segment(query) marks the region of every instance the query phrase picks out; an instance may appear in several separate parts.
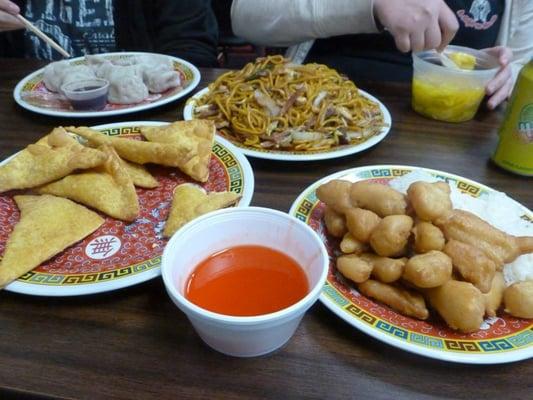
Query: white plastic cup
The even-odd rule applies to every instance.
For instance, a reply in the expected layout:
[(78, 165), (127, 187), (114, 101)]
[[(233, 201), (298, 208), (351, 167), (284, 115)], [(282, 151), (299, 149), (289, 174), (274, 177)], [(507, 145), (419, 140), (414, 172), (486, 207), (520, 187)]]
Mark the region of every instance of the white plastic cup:
[(461, 122), (469, 120), (474, 117), (485, 94), (485, 86), (496, 74), (499, 67), (498, 60), (494, 57), (483, 51), (460, 46), (449, 45), (443, 52), (447, 56), (455, 52), (460, 52), (476, 56), (476, 66), (474, 70), (466, 70), (450, 68), (442, 65), (440, 61), (440, 55), (434, 50), (430, 50), (412, 54), (413, 66), (412, 108), (421, 115), (438, 120), (450, 122)]
[[(161, 270), (166, 289), (173, 302), (184, 312), (203, 341), (215, 350), (228, 355), (240, 357), (251, 357), (270, 353), (283, 345), (291, 338), (304, 314), (314, 303), (320, 295), (327, 276), (329, 261), (328, 253), (321, 239), (310, 227), (299, 220), (285, 213), (267, 208), (248, 207), (226, 209), (207, 214), (189, 223), (176, 232), (169, 241), (163, 253)], [(303, 269), (307, 277), (310, 289), (307, 295), (296, 303), (277, 312), (256, 316), (245, 317), (225, 315), (206, 310), (194, 304), (185, 298), (185, 286), (191, 274), (198, 264), (214, 253), (229, 248), (243, 245), (261, 245), (280, 251), (296, 260)]]

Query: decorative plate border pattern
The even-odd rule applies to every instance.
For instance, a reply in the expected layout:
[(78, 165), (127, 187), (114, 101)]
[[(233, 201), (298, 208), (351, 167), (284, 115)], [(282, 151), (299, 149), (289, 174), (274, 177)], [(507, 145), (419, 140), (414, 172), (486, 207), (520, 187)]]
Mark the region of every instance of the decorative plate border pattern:
[[(245, 155), (259, 158), (286, 161), (305, 161), (329, 159), (341, 157), (357, 153), (365, 150), (377, 144), (387, 136), (390, 131), (392, 123), (392, 118), (387, 108), (375, 97), (360, 89), (358, 89), (362, 95), (378, 104), (384, 117), (385, 126), (380, 133), (359, 144), (348, 145), (344, 145), (334, 148), (325, 150), (300, 152), (296, 151), (286, 151), (259, 149), (246, 146), (225, 135), (219, 133), (219, 135), (227, 140), (240, 149)], [(210, 88), (204, 88), (198, 92), (188, 100), (183, 111), (183, 119), (188, 120), (194, 119), (193, 112), (195, 107), (196, 101), (207, 93)]]
[[(420, 354), (449, 361), (480, 363), (492, 363), (513, 361), (533, 356), (533, 351), (529, 351), (527, 355), (506, 359), (505, 355), (520, 350), (533, 350), (533, 322), (526, 328), (508, 335), (489, 339), (469, 340), (446, 338), (442, 338), (409, 330), (389, 322), (355, 304), (334, 286), (328, 277), (320, 298), (322, 302), (340, 316), (343, 313), (347, 315), (347, 320), (354, 319), (360, 323), (353, 325), (381, 340), (380, 335), (372, 335), (376, 330), (393, 339), (389, 344)], [(414, 170), (423, 170), (430, 173), (436, 178), (454, 185), (463, 192), (475, 197), (479, 197), (487, 194), (493, 190), (483, 185), (458, 176), (440, 171), (416, 167), (384, 165), (354, 168), (331, 175), (308, 187), (293, 204), (289, 213), (305, 223), (309, 224), (312, 214), (319, 202), (316, 196), (316, 188), (321, 184), (333, 179), (339, 179), (348, 175), (357, 181), (369, 179), (387, 181), (394, 178), (402, 176)], [(503, 358), (493, 361), (475, 358), (469, 359), (469, 355), (484, 355), (502, 354)], [(525, 213), (520, 218), (533, 223), (533, 214), (523, 206)], [(460, 357), (439, 357), (439, 352), (459, 354)], [(402, 346), (398, 341), (418, 348)], [(425, 353), (424, 349), (432, 350), (432, 353)], [(369, 329), (364, 329), (360, 324), (366, 325)]]
[[(28, 284), (31, 289), (41, 287), (45, 290), (49, 287), (62, 287), (70, 292), (61, 294), (62, 289), (58, 289), (57, 293), (44, 293), (44, 295), (63, 296), (97, 293), (125, 287), (148, 280), (160, 275), (161, 254), (151, 258), (135, 264), (110, 270), (82, 274), (78, 273), (65, 273), (59, 274), (42, 272), (33, 270), (28, 272), (6, 287), (6, 290), (22, 293), (39, 295), (43, 293), (30, 293), (26, 290), (20, 289), (20, 285), (13, 289), (12, 285)], [(213, 154), (224, 167), (225, 173), (228, 179), (228, 190), (241, 194), (242, 198), (238, 206), (246, 206), (250, 204), (254, 189), (253, 174), (251, 167), (247, 161), (232, 144), (220, 137), (216, 137), (212, 149)], [(110, 124), (94, 127), (109, 136), (130, 135), (137, 135), (141, 133), (140, 126), (157, 126), (169, 124), (164, 122), (145, 121), (147, 122), (131, 122)], [(101, 285), (110, 285), (97, 290), (86, 289), (96, 284)], [(133, 282), (116, 285), (115, 281), (123, 281)], [(76, 292), (76, 287), (84, 288), (81, 293)], [(144, 274), (145, 279), (139, 274)], [(8, 161), (11, 157), (4, 161)]]

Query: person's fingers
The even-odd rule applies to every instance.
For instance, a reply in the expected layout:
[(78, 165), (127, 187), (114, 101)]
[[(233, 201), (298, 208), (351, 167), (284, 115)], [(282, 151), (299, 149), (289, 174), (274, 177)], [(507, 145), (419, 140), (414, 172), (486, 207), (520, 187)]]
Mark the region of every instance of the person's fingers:
[(422, 32), (418, 31), (415, 31), (410, 34), (409, 38), (412, 52), (416, 53), (424, 50), (425, 38), (424, 39), (425, 34), (422, 30)]
[(442, 38), (440, 29), (438, 24), (435, 20), (435, 23), (431, 24), (426, 31), (425, 34), (424, 50), (435, 49), (440, 46)]
[(512, 76), (511, 67), (506, 67), (501, 69), (500, 69), (493, 79), (492, 78), (486, 86), (486, 91), (487, 95), (492, 95), (507, 83), (507, 81), (511, 80)]
[(0, 32), (5, 31), (20, 29), (24, 27), (24, 26), (21, 21), (20, 21), (12, 15), (2, 11), (0, 11)]
[(10, 14), (15, 15), (20, 13), (20, 8), (14, 3), (10, 1), (6, 0), (0, 0), (0, 10), (5, 11), (5, 12)]
[(439, 52), (443, 51), (445, 47), (449, 44), (454, 37), (456, 33), (459, 28), (459, 24), (457, 19), (455, 15), (448, 6), (444, 4), (442, 10), (439, 15), (438, 22), (441, 32), (441, 42), (437, 49)]
[(397, 47), (399, 51), (406, 53), (411, 50), (410, 35), (406, 32), (400, 32), (393, 35), (395, 40), (396, 46)]
[(487, 49), (483, 49), (483, 51), (489, 54), (498, 59), (499, 62), (501, 66), (505, 66), (508, 65), (511, 60), (512, 60), (513, 54), (511, 49), (503, 46), (498, 46), (490, 48)]
[(513, 85), (513, 84), (512, 80), (509, 80), (490, 98), (487, 104), (488, 108), (492, 110), (494, 109), (509, 97), (512, 91)]

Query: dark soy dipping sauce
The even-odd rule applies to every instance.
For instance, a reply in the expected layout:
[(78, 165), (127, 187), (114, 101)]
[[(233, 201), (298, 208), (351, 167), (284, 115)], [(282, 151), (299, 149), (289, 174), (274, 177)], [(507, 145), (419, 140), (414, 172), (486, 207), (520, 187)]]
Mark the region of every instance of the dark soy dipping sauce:
[[(102, 95), (95, 98), (82, 100), (69, 100), (73, 108), (79, 110), (89, 110), (96, 111), (104, 109), (107, 103), (107, 94)], [(82, 91), (85, 89), (83, 88), (75, 91)], [(90, 90), (89, 88), (84, 90)]]
[(84, 87), (73, 90), (75, 92), (81, 92), (93, 90), (100, 88), (100, 86), (86, 86), (88, 87)]

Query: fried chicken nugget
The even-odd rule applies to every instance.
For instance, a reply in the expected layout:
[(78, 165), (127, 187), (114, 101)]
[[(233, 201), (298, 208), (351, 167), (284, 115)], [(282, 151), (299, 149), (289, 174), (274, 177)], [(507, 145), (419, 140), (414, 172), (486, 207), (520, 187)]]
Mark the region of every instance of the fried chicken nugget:
[(504, 296), (505, 312), (513, 316), (520, 318), (525, 318), (529, 319), (533, 318), (533, 280), (528, 281), (522, 281), (514, 284), (505, 289)]
[(406, 214), (407, 206), (406, 196), (387, 185), (363, 181), (351, 184), (350, 196), (351, 202), (354, 206), (370, 210), (382, 217), (393, 215), (401, 215)]
[(424, 320), (428, 318), (429, 314), (425, 304), (424, 298), (419, 293), (373, 280), (370, 279), (365, 282), (358, 285), (359, 291), (365, 295), (365, 296), (373, 298), (389, 306), (402, 314), (414, 317), (418, 319)]
[(393, 215), (384, 217), (372, 232), (370, 236), (370, 245), (378, 255), (385, 257), (395, 257), (402, 256), (405, 252), (413, 223), (413, 219), (406, 215)]
[(502, 272), (496, 272), (492, 281), (491, 289), (488, 293), (484, 293), (483, 296), (485, 300), (485, 314), (490, 317), (495, 317), (497, 311), (502, 303), (504, 290), (505, 290), (505, 283), (504, 278)]
[(447, 240), (453, 239), (477, 247), (496, 263), (496, 266), (499, 270), (505, 263), (509, 263), (513, 261), (519, 256), (523, 254), (533, 252), (533, 237), (517, 237), (509, 235), (499, 230), (472, 213), (463, 210), (455, 209), (434, 221), (435, 225), (439, 227)]
[(426, 253), (432, 250), (436, 250), (440, 251), (444, 248), (445, 242), (444, 236), (442, 232), (439, 228), (428, 222), (421, 221), (416, 224), (412, 231), (414, 235), (414, 248), (417, 253)]
[(359, 208), (351, 208), (346, 211), (346, 224), (349, 231), (355, 239), (364, 243), (368, 243), (370, 235), (382, 219), (378, 215), (371, 211)]
[(432, 221), (452, 210), (452, 203), (450, 197), (450, 188), (448, 184), (444, 182), (427, 183), (429, 182), (418, 181), (411, 184), (407, 191), (407, 196), (417, 216), (421, 219), (427, 221)]
[(348, 232), (344, 236), (340, 244), (340, 248), (343, 253), (348, 254), (355, 254), (359, 255), (369, 250), (369, 246), (366, 244), (361, 242), (356, 239)]
[(483, 320), (483, 316), (485, 312), (485, 300), (481, 292), (469, 282), (458, 281), (454, 280), (449, 280), (439, 287), (430, 289), (425, 292), (431, 304), (446, 322), (450, 328), (466, 333), (473, 332), (479, 329)]
[(390, 283), (398, 280), (402, 276), (405, 265), (407, 261), (407, 258), (393, 259), (394, 258), (383, 257), (370, 253), (363, 253), (360, 257), (370, 263), (373, 267), (371, 275), (376, 278), (381, 282), (386, 283)]
[(318, 187), (316, 191), (317, 197), (323, 202), (339, 213), (343, 213), (352, 206), (350, 198), (350, 191), (352, 184), (351, 182), (343, 180), (332, 180)]
[(413, 256), (407, 262), (403, 274), (403, 278), (414, 285), (420, 288), (431, 288), (439, 286), (443, 284), (451, 278), (453, 268), (451, 259), (447, 255), (440, 251), (432, 250), (431, 252)]
[(443, 251), (450, 257), (455, 268), (465, 280), (471, 283), (475, 286), (483, 293), (489, 293), (496, 270), (496, 264), (481, 251), (477, 247), (451, 239), (446, 244)]
[(339, 271), (342, 275), (348, 279), (352, 280), (353, 282), (360, 283), (365, 281), (369, 278), (372, 271), (372, 265), (355, 254), (350, 254), (348, 255), (344, 255), (337, 258), (336, 266)]
[(337, 212), (330, 206), (326, 205), (324, 212), (324, 220), (328, 233), (335, 237), (342, 237), (346, 234), (347, 230), (345, 217), (341, 214)]

